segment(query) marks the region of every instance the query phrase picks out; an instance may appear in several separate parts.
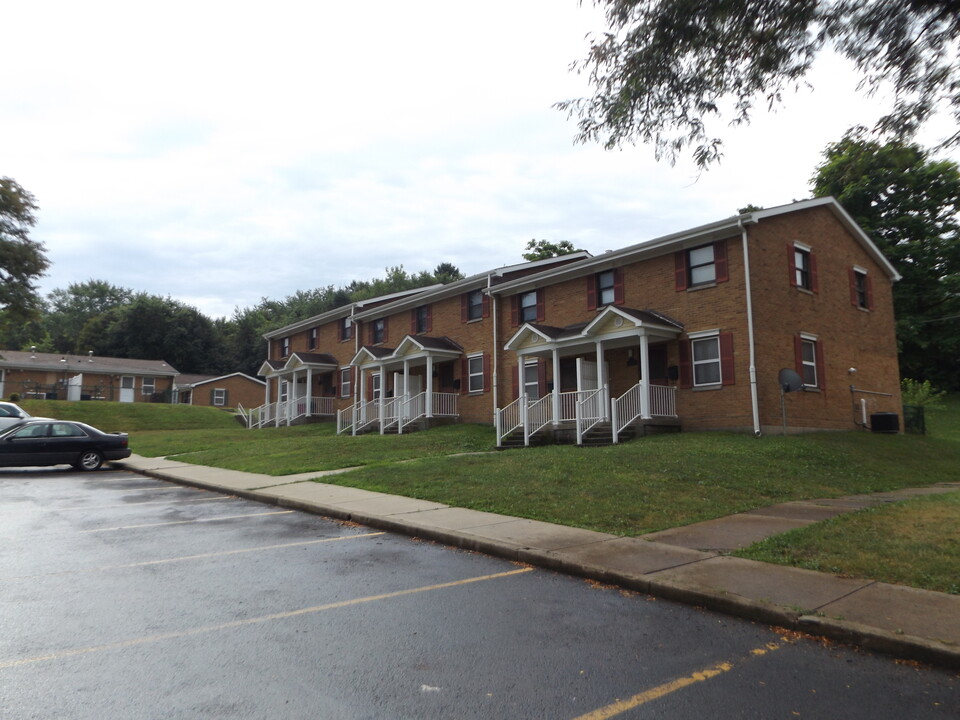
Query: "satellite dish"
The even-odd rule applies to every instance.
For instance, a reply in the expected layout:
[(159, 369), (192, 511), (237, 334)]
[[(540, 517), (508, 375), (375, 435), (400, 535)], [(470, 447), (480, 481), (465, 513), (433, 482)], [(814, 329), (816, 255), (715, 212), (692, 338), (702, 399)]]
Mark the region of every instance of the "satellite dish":
[(783, 392), (792, 392), (803, 388), (803, 381), (799, 374), (793, 370), (788, 368), (784, 368), (779, 371), (778, 380)]

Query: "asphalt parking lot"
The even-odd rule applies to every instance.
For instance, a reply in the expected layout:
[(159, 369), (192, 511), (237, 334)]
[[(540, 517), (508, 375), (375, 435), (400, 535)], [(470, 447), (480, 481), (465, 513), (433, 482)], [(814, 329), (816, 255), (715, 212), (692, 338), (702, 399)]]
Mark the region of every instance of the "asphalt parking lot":
[(2, 718), (513, 718), (770, 717), (956, 718), (960, 689), (956, 675), (868, 654), (486, 556), (114, 470), (85, 474), (66, 471), (4, 470), (0, 474), (0, 712)]

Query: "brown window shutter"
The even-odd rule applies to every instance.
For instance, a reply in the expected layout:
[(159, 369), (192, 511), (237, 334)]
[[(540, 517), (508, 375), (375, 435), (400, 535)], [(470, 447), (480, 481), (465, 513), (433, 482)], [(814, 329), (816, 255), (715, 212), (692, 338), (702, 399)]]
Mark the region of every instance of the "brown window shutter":
[(625, 301), (624, 278), (624, 273), (623, 268), (616, 268), (614, 271), (614, 305), (623, 305)]
[(795, 248), (792, 244), (787, 244), (788, 260), (789, 282), (791, 287), (797, 287), (796, 263), (795, 262), (796, 253)]
[(519, 324), (519, 295), (513, 295), (511, 298), (511, 323), (512, 327), (517, 327)]
[(823, 347), (822, 341), (818, 339), (815, 345), (815, 357), (817, 372), (817, 378), (818, 386), (821, 391), (825, 391), (827, 386), (826, 387), (825, 369)]
[(538, 383), (539, 395), (541, 398), (545, 396), (547, 392), (546, 369), (546, 362), (543, 358), (538, 358), (537, 363)]
[(818, 293), (818, 269), (816, 255), (815, 253), (811, 251), (808, 256), (809, 260), (809, 265), (811, 292)]
[(482, 299), (482, 317), (487, 319), (490, 315), (490, 298), (488, 294), (483, 294)]
[(598, 284), (596, 275), (591, 275), (586, 278), (587, 285), (586, 292), (588, 310), (597, 310), (597, 286)]
[(856, 283), (856, 271), (852, 268), (848, 268), (848, 279), (850, 298), (850, 302), (854, 307), (858, 307), (858, 301)]
[(337, 342), (343, 341), (343, 321), (342, 319), (337, 322)]
[(426, 323), (425, 332), (427, 333), (432, 332), (432, 306), (428, 305), (426, 307)]
[(469, 391), (469, 379), (468, 360), (466, 356), (461, 356), (460, 369), (460, 395), (466, 395)]
[(544, 322), (545, 318), (545, 310), (544, 289), (537, 289), (536, 300), (536, 312), (537, 322)]
[(735, 369), (734, 358), (733, 333), (721, 333), (719, 337), (722, 385), (731, 385), (735, 384)]
[(714, 243), (714, 255), (715, 263), (716, 283), (729, 281), (727, 253), (727, 243), (725, 239)]
[(688, 273), (687, 266), (687, 255), (686, 251), (680, 251), (675, 253), (675, 290), (682, 291), (687, 289), (687, 277)]
[(490, 389), (491, 381), (491, 368), (490, 355), (488, 352), (484, 352), (482, 356), (483, 376), (483, 391), (487, 393)]
[(383, 323), (383, 337), (382, 342), (385, 343), (388, 341), (388, 335), (389, 323), (387, 319), (388, 318), (384, 318)]
[(803, 378), (802, 346), (802, 337), (798, 334), (794, 336), (795, 366), (795, 371)]
[(512, 395), (514, 400), (520, 397), (519, 369), (519, 365), (517, 368), (514, 368), (511, 374), (512, 376)]
[(867, 301), (867, 305), (868, 309), (873, 310), (875, 306), (872, 285), (872, 279), (870, 275), (865, 276), (865, 282)]
[(410, 311), (410, 334), (413, 335), (417, 334), (417, 309), (415, 308)]
[(462, 294), (460, 298), (461, 302), (461, 323), (468, 323), (469, 294)]
[(679, 377), (679, 388), (692, 388), (691, 342), (687, 339), (682, 339), (678, 341)]

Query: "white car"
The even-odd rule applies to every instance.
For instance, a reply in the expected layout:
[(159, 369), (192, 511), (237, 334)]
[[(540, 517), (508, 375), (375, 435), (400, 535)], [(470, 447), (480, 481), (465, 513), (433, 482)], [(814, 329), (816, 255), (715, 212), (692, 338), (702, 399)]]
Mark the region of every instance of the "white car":
[(0, 401), (0, 430), (6, 429), (22, 422), (26, 420), (33, 419), (31, 415), (14, 403), (8, 402)]

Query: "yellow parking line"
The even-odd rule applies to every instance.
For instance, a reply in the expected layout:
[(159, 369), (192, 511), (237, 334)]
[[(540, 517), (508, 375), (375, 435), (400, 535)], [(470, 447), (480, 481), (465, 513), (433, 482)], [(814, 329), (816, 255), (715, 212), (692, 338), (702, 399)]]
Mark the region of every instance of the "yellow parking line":
[(214, 497), (190, 498), (179, 500), (170, 500), (148, 501), (97, 506), (76, 506), (55, 509), (58, 512), (111, 509), (133, 507), (145, 505), (165, 504), (163, 505), (189, 503), (205, 501), (222, 500), (237, 500), (237, 496), (218, 496)]
[(303, 541), (214, 552), (124, 564), (109, 565), (79, 570), (68, 570), (34, 575), (16, 576), (0, 578), (3, 581), (8, 581), (75, 574), (87, 572), (100, 572), (118, 569), (126, 569), (217, 557), (239, 554), (334, 542), (361, 538), (378, 537), (386, 534), (384, 531), (306, 541)]
[(331, 603), (215, 625), (204, 626), (187, 630), (164, 633), (108, 644), (53, 652), (29, 658), (0, 661), (0, 669), (12, 668), (47, 661), (59, 660), (71, 657), (93, 653), (127, 648), (165, 640), (194, 636), (299, 616), (416, 594), (467, 585), (474, 583), (508, 577), (533, 571), (528, 567), (504, 572), (443, 583)]
[[(633, 696), (627, 700), (617, 701), (611, 704), (575, 718), (574, 720), (606, 720), (687, 687), (691, 685), (709, 680), (733, 669), (736, 665), (731, 662), (722, 662), (694, 673), (689, 676), (676, 679)], [(779, 649), (780, 645), (772, 642), (762, 647), (750, 651), (750, 657), (758, 657)]]
[(237, 519), (255, 517), (294, 513), (293, 509), (292, 510), (276, 511), (229, 516), (221, 516), (210, 518), (203, 518), (191, 520), (177, 521), (166, 522), (113, 527), (79, 531), (81, 533), (93, 533), (124, 530), (166, 526), (204, 522), (211, 522), (223, 520)]

